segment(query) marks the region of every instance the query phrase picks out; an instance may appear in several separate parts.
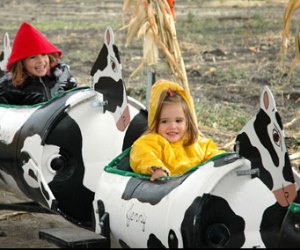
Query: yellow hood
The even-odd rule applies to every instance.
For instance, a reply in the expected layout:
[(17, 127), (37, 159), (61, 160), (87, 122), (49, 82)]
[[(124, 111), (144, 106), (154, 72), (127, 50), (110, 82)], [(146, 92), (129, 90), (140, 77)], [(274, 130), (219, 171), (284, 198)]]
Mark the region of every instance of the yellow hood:
[(153, 121), (157, 108), (157, 107), (161, 93), (166, 90), (170, 89), (177, 92), (178, 93), (184, 98), (192, 112), (194, 114), (192, 98), (191, 97), (187, 92), (187, 91), (182, 88), (179, 84), (165, 80), (157, 80), (153, 85), (151, 91), (149, 104), (148, 121), (148, 126), (150, 127)]

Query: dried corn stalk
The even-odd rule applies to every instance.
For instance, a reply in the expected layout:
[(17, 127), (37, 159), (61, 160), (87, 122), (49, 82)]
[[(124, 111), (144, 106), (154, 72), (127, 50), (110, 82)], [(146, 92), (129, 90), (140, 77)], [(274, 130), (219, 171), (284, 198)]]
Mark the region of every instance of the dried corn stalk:
[[(127, 46), (135, 40), (143, 39), (143, 61), (131, 75), (130, 78), (134, 76), (136, 72), (146, 66), (154, 67), (158, 62), (160, 50), (164, 55), (168, 66), (171, 72), (173, 80), (182, 86), (190, 96), (190, 92), (185, 67), (177, 39), (175, 25), (172, 12), (168, 3), (167, 0), (135, 0), (134, 8), (128, 25), (124, 24), (125, 19), (123, 15), (123, 28), (128, 28), (127, 39)], [(123, 13), (124, 15), (129, 12), (132, 1), (128, 0), (124, 0), (123, 7)], [(193, 116), (197, 125), (197, 116), (194, 108), (192, 109)]]
[[(281, 48), (282, 56), (282, 63), (286, 55), (289, 43), (290, 35), (290, 30), (292, 14), (294, 13), (294, 11), (300, 8), (300, 0), (290, 0), (285, 10), (284, 15), (284, 26), (283, 30)], [(291, 64), (291, 67), (290, 74), (294, 69), (300, 62), (300, 36), (298, 33), (295, 37), (295, 56)]]
[[(131, 75), (131, 77), (144, 66), (153, 66), (157, 64), (159, 60), (159, 50), (163, 53), (170, 70), (175, 81), (184, 87), (189, 94), (189, 89), (185, 67), (177, 39), (175, 26), (172, 14), (169, 6), (166, 0), (135, 0), (134, 8), (128, 25), (124, 25), (124, 28), (128, 28), (127, 39), (127, 46), (135, 40), (139, 40), (143, 39), (143, 60), (141, 64)], [(124, 0), (123, 7), (123, 13), (125, 14), (129, 12), (132, 1), (128, 0)]]

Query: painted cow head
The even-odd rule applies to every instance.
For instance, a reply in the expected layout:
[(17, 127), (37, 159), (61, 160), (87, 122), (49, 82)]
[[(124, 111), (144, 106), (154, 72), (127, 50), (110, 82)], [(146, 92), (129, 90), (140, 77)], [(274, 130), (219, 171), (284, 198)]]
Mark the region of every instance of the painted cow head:
[(236, 139), (237, 145), (235, 149), (238, 153), (251, 161), (251, 169), (259, 169), (259, 177), (262, 181), (274, 194), (279, 204), (285, 207), (289, 205), (295, 198), (297, 194), (296, 187), (290, 162), (285, 141), (285, 137), (281, 119), (277, 111), (273, 95), (268, 87), (265, 87), (260, 98), (260, 109), (256, 116), (251, 119), (240, 132)]
[(130, 116), (127, 101), (125, 86), (122, 79), (122, 66), (120, 60), (118, 48), (114, 45), (114, 36), (113, 32), (111, 28), (107, 28), (105, 32), (104, 39), (104, 44), (98, 56), (94, 65), (91, 70), (92, 87), (96, 91), (103, 95), (103, 104), (104, 112), (109, 111), (113, 116), (115, 120), (117, 128), (121, 131), (125, 130), (130, 120)]

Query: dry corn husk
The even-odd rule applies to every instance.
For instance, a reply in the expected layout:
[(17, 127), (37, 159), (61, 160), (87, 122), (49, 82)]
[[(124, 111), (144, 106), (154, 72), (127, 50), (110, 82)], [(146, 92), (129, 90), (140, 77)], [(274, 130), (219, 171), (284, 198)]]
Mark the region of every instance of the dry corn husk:
[(291, 155), (290, 156), (290, 160), (292, 161), (300, 159), (300, 152), (297, 152)]
[(0, 215), (0, 221), (4, 220), (8, 220), (9, 218), (14, 217), (25, 214), (29, 213), (24, 211), (20, 211), (18, 212), (11, 212), (3, 214)]
[(291, 0), (289, 1), (284, 13), (284, 19), (283, 21), (284, 25), (282, 37), (282, 42), (281, 46), (283, 55), (285, 56), (287, 52), (290, 36), (290, 29), (291, 19), (293, 12), (299, 8), (300, 8), (300, 1), (298, 0)]
[(143, 58), (143, 60), (144, 64), (152, 66), (157, 64), (158, 63), (159, 53), (158, 47), (156, 46), (155, 41), (155, 36), (153, 33), (155, 32), (151, 29), (149, 29), (149, 23), (145, 23), (144, 27), (143, 25), (138, 35), (138, 37), (143, 37), (144, 42), (143, 45), (143, 55), (145, 55)]
[(131, 0), (124, 0), (122, 9), (123, 13), (127, 13), (129, 11), (131, 3)]
[[(292, 14), (298, 9), (300, 8), (300, 0), (290, 0), (285, 10), (284, 15), (284, 26), (282, 36), (281, 48), (282, 60), (282, 65), (285, 57), (286, 57), (289, 44), (290, 34), (290, 30)], [(295, 68), (300, 62), (300, 34), (296, 34), (295, 37), (295, 55), (290, 66), (290, 67), (289, 80), (292, 72)]]
[[(128, 29), (126, 44), (127, 46), (135, 40), (143, 40), (143, 60), (140, 66), (132, 73), (130, 77), (144, 66), (153, 66), (157, 64), (159, 60), (159, 51), (163, 53), (172, 75), (175, 81), (184, 87), (189, 92), (189, 88), (184, 63), (178, 43), (176, 33), (175, 25), (170, 8), (166, 0), (135, 0), (132, 14), (127, 26), (125, 24), (123, 16), (123, 27)], [(123, 7), (123, 14), (127, 14), (133, 1), (128, 0), (124, 0)]]
[(295, 37), (295, 56), (290, 66), (290, 72), (289, 76), (291, 76), (292, 71), (294, 70), (296, 66), (300, 63), (300, 34), (297, 34)]

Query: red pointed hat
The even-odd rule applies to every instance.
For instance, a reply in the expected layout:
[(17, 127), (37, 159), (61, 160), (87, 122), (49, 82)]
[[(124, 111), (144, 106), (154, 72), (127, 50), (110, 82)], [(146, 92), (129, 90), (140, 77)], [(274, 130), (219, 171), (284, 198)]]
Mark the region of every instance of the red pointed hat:
[(18, 31), (17, 31), (10, 57), (7, 64), (7, 69), (10, 70), (12, 65), (16, 62), (20, 60), (34, 55), (43, 54), (47, 54), (58, 53), (58, 58), (62, 57), (62, 51), (57, 48), (52, 44), (36, 29), (28, 23), (24, 22), (21, 25)]

